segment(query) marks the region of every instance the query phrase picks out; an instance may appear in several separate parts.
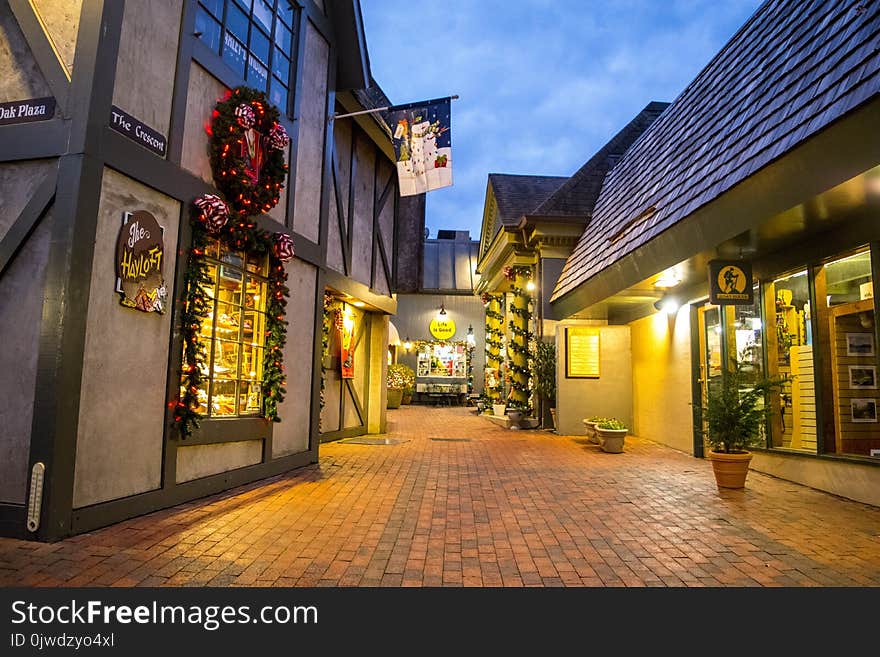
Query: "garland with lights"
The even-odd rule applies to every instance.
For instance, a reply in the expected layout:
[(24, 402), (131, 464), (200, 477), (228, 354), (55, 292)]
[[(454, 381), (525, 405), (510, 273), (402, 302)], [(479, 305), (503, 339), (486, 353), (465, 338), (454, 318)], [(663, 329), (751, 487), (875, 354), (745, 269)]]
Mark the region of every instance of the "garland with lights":
[(504, 317), (503, 311), (504, 295), (484, 293), (480, 295), (485, 307), (485, 335), (486, 369), (498, 370), (497, 386), (489, 387), (488, 380), (484, 385), (484, 394), (489, 401), (500, 401), (503, 397), (503, 383), (504, 379), (501, 375), (501, 368), (504, 357), (503, 327)]
[(529, 308), (532, 301), (531, 296), (526, 287), (517, 285), (520, 280), (530, 280), (532, 275), (531, 268), (522, 266), (504, 267), (504, 276), (511, 281), (511, 291), (513, 295), (513, 301), (508, 309), (511, 318), (508, 327), (512, 335), (508, 348), (511, 358), (508, 365), (510, 392), (509, 406), (526, 411), (530, 411), (531, 381), (532, 368), (530, 363), (532, 355), (530, 347), (533, 335), (530, 329), (532, 314)]
[[(329, 355), (330, 339), (331, 332), (335, 324), (335, 314), (339, 311), (333, 307), (334, 301), (333, 295), (325, 291), (323, 298), (322, 335), (322, 349), (321, 372), (320, 395), (320, 411), (322, 412), (325, 405), (325, 393), (326, 383), (325, 379), (326, 371), (326, 360)], [(321, 413), (319, 413), (319, 421), (318, 426), (320, 434), (321, 428)]]
[(191, 216), (192, 242), (184, 275), (181, 323), (184, 345), (181, 388), (178, 399), (168, 403), (174, 410), (173, 419), (183, 438), (189, 437), (200, 424), (198, 393), (205, 379), (206, 350), (200, 339), (202, 324), (212, 310), (212, 301), (206, 290), (213, 286), (206, 260), (206, 249), (211, 239), (221, 240), (228, 248), (257, 257), (267, 257), (269, 266), (262, 385), (262, 413), (265, 420), (279, 422), (278, 406), (286, 394), (283, 355), (287, 334), (286, 308), (289, 291), (284, 264), (294, 257), (293, 243), (289, 235), (258, 229), (251, 216), (271, 210), (278, 202), (287, 170), (282, 151), (289, 145), (289, 138), (280, 123), (278, 110), (270, 105), (262, 92), (245, 87), (236, 87), (215, 105), (211, 123), (206, 129), (210, 136), (209, 153), (215, 183), (227, 200), (210, 193), (195, 199)]
[(267, 101), (264, 93), (241, 85), (228, 92), (215, 106), (210, 125), (205, 128), (211, 138), (209, 146), (210, 163), (215, 185), (222, 193), (233, 212), (242, 218), (267, 212), (277, 205), (289, 169), (284, 160), (284, 152), (290, 141), (285, 129), (279, 122), (279, 111)]

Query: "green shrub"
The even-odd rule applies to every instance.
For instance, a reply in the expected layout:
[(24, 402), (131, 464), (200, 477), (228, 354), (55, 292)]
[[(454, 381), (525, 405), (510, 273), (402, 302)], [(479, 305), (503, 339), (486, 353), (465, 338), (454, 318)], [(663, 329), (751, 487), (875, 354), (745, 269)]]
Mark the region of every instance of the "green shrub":
[(626, 425), (619, 420), (612, 418), (604, 418), (597, 424), (597, 428), (612, 430), (625, 430), (627, 429)]
[(415, 374), (411, 367), (401, 363), (388, 365), (386, 382), (389, 389), (402, 389), (406, 391), (411, 391), (415, 383)]

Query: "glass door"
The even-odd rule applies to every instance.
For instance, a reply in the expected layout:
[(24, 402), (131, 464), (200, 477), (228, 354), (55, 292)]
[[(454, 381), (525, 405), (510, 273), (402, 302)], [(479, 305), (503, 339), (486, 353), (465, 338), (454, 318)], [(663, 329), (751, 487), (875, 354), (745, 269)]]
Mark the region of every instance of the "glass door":
[[(723, 333), (720, 307), (707, 304), (698, 309), (700, 345), (699, 351), (700, 355), (700, 405), (704, 408), (708, 398), (709, 390), (721, 385), (723, 350)], [(703, 420), (703, 434), (707, 429), (705, 420)]]

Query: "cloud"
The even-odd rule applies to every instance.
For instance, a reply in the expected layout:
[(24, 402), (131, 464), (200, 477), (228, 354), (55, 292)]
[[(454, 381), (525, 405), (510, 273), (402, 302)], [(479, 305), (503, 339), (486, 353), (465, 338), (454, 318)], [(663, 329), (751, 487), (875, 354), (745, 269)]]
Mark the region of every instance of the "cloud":
[(492, 172), (544, 175), (570, 175), (651, 100), (673, 100), (758, 7), (758, 0), (676, 0), (661, 3), (653, 0), (577, 1), (544, 0), (502, 1), (449, 0), (417, 7), (386, 0), (361, 0), (373, 75), (394, 102), (405, 102), (458, 93), (461, 99), (453, 102), (453, 131), (454, 187), (427, 194), (427, 222), (434, 234), (439, 228), (468, 229), (475, 238), (480, 231), (487, 175)]

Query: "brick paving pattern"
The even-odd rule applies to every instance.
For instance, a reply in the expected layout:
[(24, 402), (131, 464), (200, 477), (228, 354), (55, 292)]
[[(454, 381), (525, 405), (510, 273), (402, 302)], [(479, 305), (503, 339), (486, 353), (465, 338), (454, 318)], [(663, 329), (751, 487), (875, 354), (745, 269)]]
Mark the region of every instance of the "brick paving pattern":
[(396, 445), (327, 444), (321, 447), (320, 463), (277, 477), (49, 545), (0, 538), (0, 585), (51, 586), (643, 586), (880, 586), (880, 510), (752, 472), (744, 491), (717, 492), (709, 463), (643, 440), (628, 438), (624, 454), (606, 454), (580, 437), (500, 429), (465, 409), (407, 406), (389, 413), (389, 436), (407, 441)]

